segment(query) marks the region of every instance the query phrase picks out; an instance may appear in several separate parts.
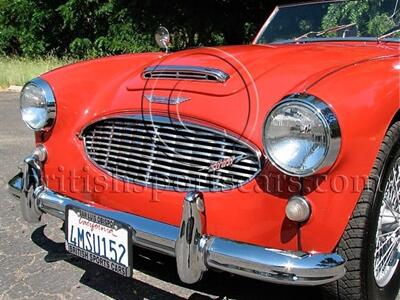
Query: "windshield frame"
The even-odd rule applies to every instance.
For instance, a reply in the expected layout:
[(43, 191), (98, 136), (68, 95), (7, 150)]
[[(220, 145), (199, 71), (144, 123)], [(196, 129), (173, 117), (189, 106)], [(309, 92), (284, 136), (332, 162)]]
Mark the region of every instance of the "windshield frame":
[[(319, 4), (334, 3), (354, 1), (361, 1), (359, 0), (321, 0), (317, 1), (307, 1), (289, 4), (277, 5), (264, 23), (260, 30), (258, 32), (252, 43), (254, 45), (270, 45), (293, 44), (297, 44), (315, 42), (358, 42), (362, 41), (367, 42), (389, 42), (400, 43), (400, 38), (393, 38), (389, 37), (384, 39), (379, 40), (378, 37), (360, 37), (338, 38), (306, 38), (297, 41), (292, 39), (269, 43), (260, 43), (258, 42), (269, 25), (280, 9), (313, 4)], [(397, 10), (400, 11), (400, 9)]]

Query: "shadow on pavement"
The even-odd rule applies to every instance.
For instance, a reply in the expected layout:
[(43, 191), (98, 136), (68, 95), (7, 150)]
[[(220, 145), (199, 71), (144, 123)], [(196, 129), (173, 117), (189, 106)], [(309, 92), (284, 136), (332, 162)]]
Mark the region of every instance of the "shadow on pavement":
[[(224, 299), (228, 298), (241, 299), (287, 299), (306, 300), (321, 299), (318, 288), (283, 286), (270, 284), (224, 273), (219, 273), (212, 271), (207, 272), (203, 280), (195, 285), (188, 286), (181, 283), (176, 272), (175, 260), (173, 258), (135, 247), (134, 251), (133, 264), (134, 269), (168, 283), (191, 289), (195, 291), (189, 298), (193, 300), (208, 299)], [(97, 291), (114, 299), (183, 299), (174, 294), (158, 288), (135, 278), (126, 278), (68, 253), (65, 249), (64, 243), (56, 243), (44, 235), (45, 224), (35, 230), (30, 237), (37, 246), (48, 252), (44, 259), (47, 263), (51, 263), (62, 260), (67, 262), (85, 271), (80, 280), (81, 283)], [(212, 295), (212, 296), (203, 295), (202, 293)]]

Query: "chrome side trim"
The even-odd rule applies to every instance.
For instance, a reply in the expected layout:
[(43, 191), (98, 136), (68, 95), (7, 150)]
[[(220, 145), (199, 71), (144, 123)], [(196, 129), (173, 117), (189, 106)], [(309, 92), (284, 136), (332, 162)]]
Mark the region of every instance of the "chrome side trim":
[(195, 66), (169, 65), (157, 65), (153, 66), (150, 66), (145, 69), (142, 75), (144, 79), (164, 79), (195, 80), (214, 81), (222, 83), (226, 82), (230, 77), (228, 74), (221, 70), (214, 68)]

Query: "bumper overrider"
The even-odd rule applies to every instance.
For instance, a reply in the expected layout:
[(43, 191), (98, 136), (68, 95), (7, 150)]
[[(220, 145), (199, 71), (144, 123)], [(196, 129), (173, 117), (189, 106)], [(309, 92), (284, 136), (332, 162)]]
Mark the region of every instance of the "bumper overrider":
[(37, 222), (44, 212), (65, 221), (65, 212), (68, 204), (128, 225), (133, 228), (132, 241), (135, 245), (156, 251), (176, 258), (178, 274), (181, 280), (186, 283), (191, 284), (200, 280), (204, 272), (210, 269), (216, 269), (243, 276), (273, 283), (295, 285), (319, 285), (334, 281), (342, 277), (345, 273), (345, 260), (339, 255), (335, 253), (323, 254), (319, 253), (315, 254), (291, 251), (284, 251), (247, 244), (207, 235), (204, 230), (206, 217), (203, 194), (196, 192), (186, 194), (183, 203), (181, 226), (177, 227), (124, 212), (99, 208), (84, 204), (74, 199), (63, 196), (49, 189), (42, 183), (41, 176), (42, 166), (38, 156), (35, 154), (25, 159), (24, 169), (9, 181), (9, 193), (20, 200), (22, 213), (25, 219), (30, 222)]

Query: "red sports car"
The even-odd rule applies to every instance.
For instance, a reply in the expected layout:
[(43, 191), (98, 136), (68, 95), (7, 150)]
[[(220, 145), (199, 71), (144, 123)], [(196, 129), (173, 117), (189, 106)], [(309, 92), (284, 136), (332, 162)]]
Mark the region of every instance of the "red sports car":
[(38, 222), (42, 214), (47, 213), (65, 221), (65, 245), (69, 252), (126, 276), (131, 276), (133, 244), (175, 257), (179, 276), (184, 283), (197, 283), (208, 269), (215, 269), (274, 283), (294, 285), (321, 285), (327, 294), (338, 299), (395, 299), (400, 285), (400, 28), (399, 0), (328, 1), (276, 7), (251, 45), (202, 48), (171, 52), (168, 32), (164, 27), (157, 30), (156, 39), (165, 52), (124, 55), (82, 62), (57, 69), (28, 82), (21, 93), (20, 104), (22, 119), (35, 133), (36, 149), (25, 160), (23, 171), (9, 182), (10, 192), (21, 201), (22, 214), (27, 221)]

